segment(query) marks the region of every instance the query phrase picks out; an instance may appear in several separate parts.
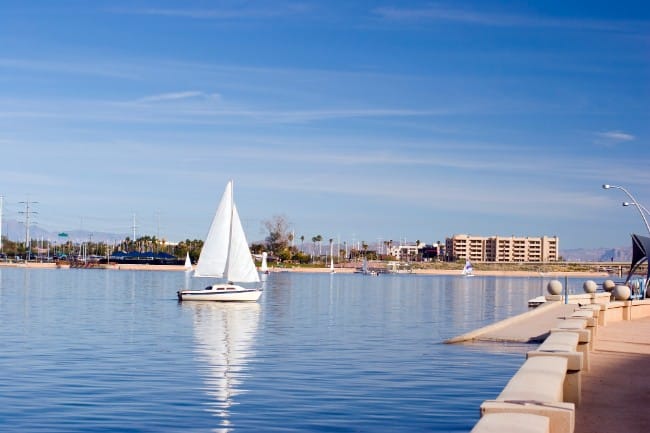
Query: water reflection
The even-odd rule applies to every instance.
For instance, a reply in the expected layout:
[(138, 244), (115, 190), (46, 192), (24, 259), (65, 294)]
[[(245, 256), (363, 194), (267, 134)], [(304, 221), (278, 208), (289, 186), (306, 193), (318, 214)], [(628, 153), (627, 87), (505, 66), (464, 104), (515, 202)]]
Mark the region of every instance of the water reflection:
[(259, 322), (260, 308), (259, 303), (234, 303), (194, 302), (183, 303), (183, 307), (193, 309), (193, 320), (198, 366), (204, 376), (205, 392), (209, 398), (207, 410), (219, 418), (219, 427), (213, 430), (222, 433), (233, 431), (230, 416), (230, 409), (234, 402), (234, 397), (244, 391), (241, 386), (247, 370), (246, 365), (253, 353), (253, 346)]

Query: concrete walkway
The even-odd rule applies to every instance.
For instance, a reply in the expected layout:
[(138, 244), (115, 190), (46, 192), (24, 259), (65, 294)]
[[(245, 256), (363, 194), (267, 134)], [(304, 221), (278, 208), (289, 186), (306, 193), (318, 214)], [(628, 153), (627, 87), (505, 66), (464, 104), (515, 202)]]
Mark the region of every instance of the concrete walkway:
[(566, 304), (559, 302), (553, 302), (544, 304), (532, 310), (473, 331), (453, 338), (444, 342), (447, 343), (458, 343), (468, 341), (491, 341), (514, 342), (528, 343), (535, 342), (541, 342), (548, 336), (549, 330), (555, 327), (559, 319), (563, 319), (569, 315), (579, 307), (575, 304)]
[(650, 317), (634, 320), (611, 323), (599, 328), (594, 351), (590, 355), (590, 371), (582, 375), (582, 401), (576, 410), (575, 433), (646, 433), (650, 431)]

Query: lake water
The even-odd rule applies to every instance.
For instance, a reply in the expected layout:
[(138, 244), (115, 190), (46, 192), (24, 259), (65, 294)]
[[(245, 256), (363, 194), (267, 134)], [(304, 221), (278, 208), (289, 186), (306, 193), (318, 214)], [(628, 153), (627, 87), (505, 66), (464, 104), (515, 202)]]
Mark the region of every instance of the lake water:
[[(480, 402), (496, 396), (523, 361), (527, 345), (484, 344), (444, 345), (443, 340), (527, 310), (527, 299), (543, 294), (547, 281), (540, 278), (447, 277), (443, 276), (274, 273), (268, 276), (259, 304), (177, 303), (175, 292), (185, 284), (183, 272), (0, 268), (0, 429), (4, 432), (319, 432), (469, 432), (478, 419)], [(583, 280), (570, 280), (570, 285), (580, 287)]]

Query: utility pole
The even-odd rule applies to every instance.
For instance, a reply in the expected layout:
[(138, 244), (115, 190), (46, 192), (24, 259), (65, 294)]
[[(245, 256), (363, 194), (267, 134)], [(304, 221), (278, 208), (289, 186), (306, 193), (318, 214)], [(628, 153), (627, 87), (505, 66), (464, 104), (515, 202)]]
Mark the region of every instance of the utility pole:
[(28, 201), (22, 201), (18, 203), (25, 204), (25, 211), (18, 212), (25, 215), (25, 227), (26, 233), (25, 238), (26, 258), (28, 261), (31, 257), (31, 250), (30, 227), (30, 215), (39, 213), (31, 210), (30, 209), (30, 205), (39, 203), (35, 201), (31, 201), (27, 200)]

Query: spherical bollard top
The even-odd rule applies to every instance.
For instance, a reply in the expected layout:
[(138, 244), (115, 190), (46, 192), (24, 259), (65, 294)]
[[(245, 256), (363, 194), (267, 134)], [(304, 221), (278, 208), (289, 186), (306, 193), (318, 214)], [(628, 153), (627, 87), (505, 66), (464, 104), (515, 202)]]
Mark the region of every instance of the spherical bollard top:
[(629, 300), (631, 293), (631, 291), (629, 287), (624, 285), (616, 285), (612, 292), (613, 296), (614, 296), (615, 300), (622, 301)]
[(547, 285), (547, 290), (550, 295), (561, 295), (563, 289), (562, 284), (560, 281), (556, 280), (551, 280)]
[(603, 289), (608, 292), (612, 292), (616, 285), (613, 280), (605, 280), (603, 283)]
[(597, 284), (592, 280), (588, 280), (583, 283), (583, 289), (585, 293), (595, 293), (597, 289)]

